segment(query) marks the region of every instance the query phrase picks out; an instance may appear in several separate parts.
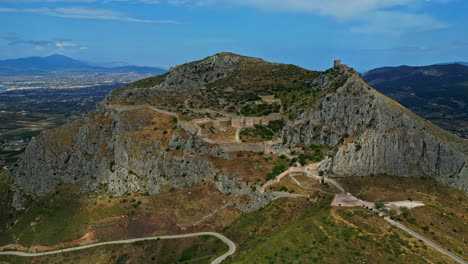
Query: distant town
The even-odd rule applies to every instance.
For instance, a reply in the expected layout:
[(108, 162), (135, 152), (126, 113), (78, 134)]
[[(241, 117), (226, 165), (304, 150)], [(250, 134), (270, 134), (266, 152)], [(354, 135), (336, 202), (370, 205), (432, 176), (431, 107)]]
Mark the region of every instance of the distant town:
[(105, 85), (110, 85), (122, 83), (128, 83), (148, 77), (153, 76), (153, 74), (144, 74), (131, 72), (129, 73), (89, 73), (77, 75), (67, 75), (64, 73), (45, 75), (47, 76), (24, 76), (2, 77), (0, 79), (0, 87), (7, 88), (4, 90), (25, 89), (31, 89), (46, 88), (55, 89), (78, 88), (84, 88)]

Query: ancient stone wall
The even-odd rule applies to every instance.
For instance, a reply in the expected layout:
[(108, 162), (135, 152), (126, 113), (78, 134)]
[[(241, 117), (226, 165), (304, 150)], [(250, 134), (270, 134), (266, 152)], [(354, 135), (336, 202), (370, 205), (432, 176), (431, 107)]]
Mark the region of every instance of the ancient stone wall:
[(248, 143), (220, 143), (219, 146), (226, 152), (238, 152), (242, 151), (255, 152), (263, 152), (264, 150), (264, 145), (262, 144)]
[(238, 128), (236, 127), (241, 127), (245, 121), (245, 118), (243, 117), (234, 117), (231, 119), (232, 127)]

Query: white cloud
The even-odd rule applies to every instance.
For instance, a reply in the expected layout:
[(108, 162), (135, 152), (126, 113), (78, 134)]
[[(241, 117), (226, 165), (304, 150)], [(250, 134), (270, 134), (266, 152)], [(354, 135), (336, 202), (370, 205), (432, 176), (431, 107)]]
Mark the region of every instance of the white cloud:
[(74, 51), (87, 50), (89, 47), (84, 46), (69, 39), (65, 40), (65, 39), (41, 40), (24, 39), (19, 36), (15, 34), (11, 34), (3, 36), (0, 35), (0, 39), (6, 41), (9, 46), (33, 46), (34, 49), (40, 51), (47, 50)]
[(180, 5), (184, 5), (188, 4), (201, 6), (217, 4), (221, 5), (240, 6), (255, 8), (260, 10), (276, 12), (312, 13), (313, 14), (333, 17), (337, 19), (344, 20), (356, 18), (363, 14), (378, 10), (402, 6), (406, 6), (418, 4), (423, 4), (431, 2), (447, 2), (452, 0), (434, 0), (430, 1), (426, 0), (167, 0), (169, 4)]
[(399, 35), (406, 32), (413, 32), (426, 31), (445, 28), (448, 26), (429, 15), (425, 14), (414, 14), (397, 12), (379, 11), (367, 14), (362, 25), (355, 26), (350, 29), (353, 32), (367, 34), (386, 34)]
[(448, 26), (429, 14), (419, 14), (414, 11), (423, 6), (438, 3), (447, 3), (455, 0), (167, 0), (169, 4), (180, 5), (195, 5), (199, 6), (212, 5), (217, 5), (240, 6), (271, 12), (305, 13), (322, 16), (331, 17), (341, 22), (345, 22), (362, 23), (358, 26), (354, 26), (350, 30), (357, 33), (367, 33), (400, 34), (404, 32), (409, 32), (430, 30), (443, 28)]
[(172, 20), (154, 20), (142, 19), (130, 17), (122, 13), (111, 10), (105, 9), (94, 8), (84, 7), (78, 7), (67, 7), (49, 8), (45, 7), (39, 8), (29, 8), (25, 9), (15, 8), (0, 8), (0, 13), (4, 12), (15, 13), (30, 13), (46, 15), (58, 17), (70, 18), (85, 19), (110, 20), (130, 22), (145, 23), (156, 23), (175, 24), (179, 24), (179, 22)]
[(78, 44), (71, 42), (56, 42), (55, 45), (57, 48), (62, 49), (74, 47), (77, 47), (78, 45)]
[(155, 4), (159, 4), (162, 2), (159, 0), (0, 0), (0, 3), (52, 3), (60, 3), (58, 2), (65, 3), (86, 3), (101, 2), (105, 3), (112, 2), (123, 2), (134, 3)]
[(228, 0), (228, 1), (246, 6), (250, 6), (256, 8), (270, 11), (310, 13), (337, 18), (338, 19), (343, 20), (355, 18), (365, 13), (379, 9), (405, 5), (418, 0), (324, 0), (291, 0), (287, 1), (281, 0)]
[(161, 1), (157, 0), (103, 0), (104, 3), (113, 2), (125, 2), (134, 4), (138, 3), (149, 4), (161, 4)]
[(42, 2), (46, 2), (51, 3), (55, 2), (74, 3), (89, 3), (97, 1), (95, 0), (0, 0), (0, 4), (1, 2), (10, 3), (27, 3)]
[(161, 2), (157, 0), (139, 0), (139, 2), (147, 4), (160, 4)]

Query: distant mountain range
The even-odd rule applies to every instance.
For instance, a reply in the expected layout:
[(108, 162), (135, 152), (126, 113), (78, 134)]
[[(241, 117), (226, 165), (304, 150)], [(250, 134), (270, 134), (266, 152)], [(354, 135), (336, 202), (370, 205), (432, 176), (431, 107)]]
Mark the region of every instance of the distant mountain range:
[(468, 62), (458, 62), (460, 61), (456, 62), (444, 63), (434, 64), (437, 65), (445, 65), (456, 64), (460, 64), (466, 66), (468, 66)]
[(27, 75), (44, 75), (60, 73), (129, 73), (131, 72), (139, 74), (149, 74), (158, 75), (166, 72), (166, 70), (164, 69), (152, 67), (145, 67), (130, 65), (111, 67), (105, 67), (73, 59), (63, 55), (56, 54), (46, 57), (33, 57), (4, 60), (0, 60), (0, 76), (13, 76), (18, 75), (22, 76)]
[(465, 63), (459, 62), (450, 64), (440, 64), (428, 66), (417, 67), (403, 66), (378, 68), (362, 74), (362, 78), (372, 86), (384, 94), (392, 98), (419, 115), (460, 136), (468, 139), (468, 66), (462, 65)]

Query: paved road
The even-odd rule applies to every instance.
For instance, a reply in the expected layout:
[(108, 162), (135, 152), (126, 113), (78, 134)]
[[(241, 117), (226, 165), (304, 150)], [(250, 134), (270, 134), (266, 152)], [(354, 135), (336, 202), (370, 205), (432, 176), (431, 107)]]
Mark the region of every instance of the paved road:
[(447, 250), (446, 250), (437, 244), (426, 238), (413, 231), (402, 224), (391, 219), (387, 217), (384, 217), (385, 220), (391, 224), (403, 230), (417, 238), (421, 240), (430, 246), (453, 259), (455, 261), (462, 264), (467, 264), (467, 262), (451, 252)]
[(173, 239), (193, 237), (202, 236), (213, 236), (219, 239), (228, 245), (229, 248), (228, 251), (211, 262), (211, 264), (219, 264), (229, 256), (235, 253), (236, 249), (236, 245), (230, 240), (226, 237), (218, 233), (212, 232), (201, 232), (197, 233), (185, 234), (177, 235), (159, 236), (151, 237), (130, 239), (114, 241), (104, 242), (93, 244), (75, 247), (44, 252), (32, 253), (28, 252), (12, 251), (6, 251), (0, 252), (0, 255), (11, 255), (27, 257), (43, 256), (48, 255), (58, 254), (66, 252), (76, 251), (85, 249), (107, 245), (120, 244), (128, 244), (141, 241), (146, 241), (164, 239)]

